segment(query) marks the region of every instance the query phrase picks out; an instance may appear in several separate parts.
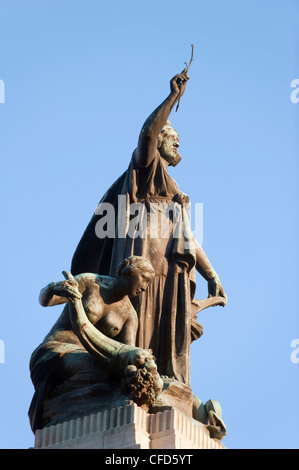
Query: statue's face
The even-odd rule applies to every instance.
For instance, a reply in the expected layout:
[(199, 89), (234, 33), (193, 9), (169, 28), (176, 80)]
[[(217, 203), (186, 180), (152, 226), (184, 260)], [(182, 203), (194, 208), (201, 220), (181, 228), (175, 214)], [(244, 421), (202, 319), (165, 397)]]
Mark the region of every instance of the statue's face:
[(148, 272), (134, 267), (133, 268), (128, 275), (124, 276), (124, 280), (128, 293), (127, 295), (132, 296), (136, 296), (147, 289), (148, 285), (152, 282), (154, 276), (152, 272)]
[(167, 129), (167, 131), (166, 132), (161, 134), (162, 136), (162, 143), (160, 147), (159, 146), (159, 151), (162, 158), (165, 159), (170, 165), (176, 158), (178, 153), (179, 141), (179, 137), (177, 133), (174, 129)]

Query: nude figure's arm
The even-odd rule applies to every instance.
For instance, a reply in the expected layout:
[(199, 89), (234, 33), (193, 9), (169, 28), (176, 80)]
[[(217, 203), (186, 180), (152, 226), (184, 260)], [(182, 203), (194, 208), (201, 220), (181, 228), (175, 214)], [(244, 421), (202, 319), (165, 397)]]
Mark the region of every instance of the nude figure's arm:
[(167, 98), (160, 104), (146, 120), (141, 130), (139, 137), (138, 146), (134, 155), (135, 161), (138, 166), (145, 167), (149, 165), (155, 157), (157, 152), (157, 145), (158, 137), (169, 116), (172, 109), (179, 97), (183, 96), (186, 86), (188, 78), (186, 74), (177, 74), (170, 82), (171, 91)]
[(80, 299), (87, 288), (89, 283), (95, 281), (97, 274), (85, 273), (84, 274), (80, 274), (74, 277), (74, 279), (67, 280), (55, 282), (52, 282), (45, 287), (40, 291), (39, 300), (40, 304), (45, 307), (58, 305), (66, 303), (74, 297)]

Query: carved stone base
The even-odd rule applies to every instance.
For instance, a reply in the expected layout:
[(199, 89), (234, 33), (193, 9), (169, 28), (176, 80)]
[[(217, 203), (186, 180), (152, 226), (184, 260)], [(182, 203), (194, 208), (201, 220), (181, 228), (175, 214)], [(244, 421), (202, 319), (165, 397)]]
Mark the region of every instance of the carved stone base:
[(163, 378), (163, 389), (159, 396), (156, 399), (154, 406), (150, 411), (154, 413), (167, 409), (174, 408), (182, 413), (188, 417), (192, 417), (193, 393), (191, 388), (175, 379), (167, 378)]
[(185, 415), (173, 407), (154, 414), (150, 414), (135, 404), (125, 406), (115, 408), (47, 427), (41, 430), (37, 430), (35, 434), (35, 444), (34, 448), (39, 449), (224, 449), (222, 442), (211, 438), (205, 425)]

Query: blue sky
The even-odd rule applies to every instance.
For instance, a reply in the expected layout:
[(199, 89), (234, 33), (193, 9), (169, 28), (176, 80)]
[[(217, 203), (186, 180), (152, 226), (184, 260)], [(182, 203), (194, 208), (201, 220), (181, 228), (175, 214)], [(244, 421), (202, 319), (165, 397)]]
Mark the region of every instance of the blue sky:
[[(299, 105), (290, 101), (291, 81), (299, 78), (298, 29), (299, 2), (294, 0), (242, 0), (150, 1), (84, 0), (0, 0), (0, 79), (5, 83), (5, 103), (0, 103), (1, 201), (1, 272), (2, 300), (0, 338), (5, 346), (5, 362), (0, 364), (0, 448), (29, 448), (35, 443), (26, 414), (34, 391), (29, 376), (29, 356), (46, 334), (60, 313), (60, 306), (44, 309), (38, 303), (39, 290), (51, 281), (62, 279), (62, 270), (69, 269), (73, 252), (100, 198), (109, 186), (127, 167), (144, 120), (169, 92), (169, 79), (184, 68), (184, 62), (189, 60), (192, 42), (195, 47), (195, 59), (190, 69), (190, 81), (177, 113), (173, 112), (170, 119), (180, 136), (182, 162), (170, 172), (193, 203), (203, 203), (203, 247), (220, 278), (228, 297), (228, 306), (204, 310), (198, 319), (204, 326), (204, 336), (191, 345), (191, 372), (193, 392), (204, 402), (211, 398), (219, 400), (229, 433), (223, 442), (229, 448), (298, 448), (299, 388), (299, 364), (291, 361), (291, 341), (299, 337), (298, 307), (296, 301), (298, 282), (298, 123)], [(198, 277), (197, 298), (207, 297), (206, 283)]]

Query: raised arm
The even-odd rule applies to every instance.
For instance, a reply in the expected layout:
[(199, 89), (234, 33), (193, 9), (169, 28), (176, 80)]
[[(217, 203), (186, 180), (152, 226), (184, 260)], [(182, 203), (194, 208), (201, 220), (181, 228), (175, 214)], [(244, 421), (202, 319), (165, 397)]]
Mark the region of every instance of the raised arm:
[(178, 100), (178, 98), (182, 96), (185, 90), (187, 82), (189, 78), (186, 74), (181, 73), (172, 78), (170, 82), (170, 93), (166, 99), (160, 104), (146, 120), (141, 130), (139, 137), (138, 146), (135, 152), (135, 161), (138, 166), (145, 167), (149, 165), (156, 156), (158, 140), (159, 135), (168, 118), (173, 107)]

